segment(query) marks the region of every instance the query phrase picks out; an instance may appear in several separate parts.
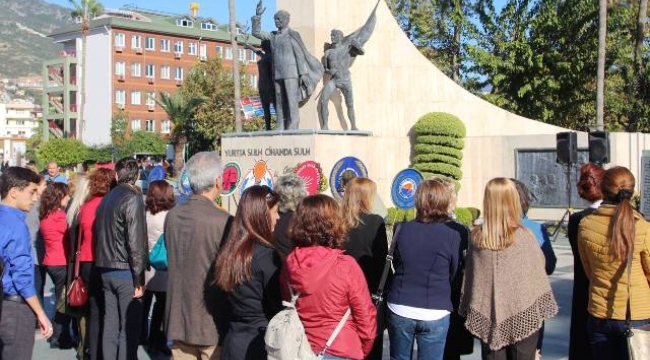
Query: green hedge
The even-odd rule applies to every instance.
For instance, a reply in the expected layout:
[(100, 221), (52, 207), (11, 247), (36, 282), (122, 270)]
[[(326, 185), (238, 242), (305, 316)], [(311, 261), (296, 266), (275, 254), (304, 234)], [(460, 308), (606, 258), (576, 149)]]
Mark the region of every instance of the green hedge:
[(413, 167), (420, 171), (429, 172), (446, 176), (451, 177), (454, 179), (459, 180), (462, 178), (462, 170), (456, 166), (443, 163), (416, 163)]
[[(410, 221), (415, 219), (415, 208), (404, 210), (393, 207), (387, 209), (388, 213), (386, 220), (386, 225), (390, 227), (394, 225), (397, 222), (403, 222)], [(471, 227), (474, 220), (471, 213), (470, 208), (464, 208), (460, 207), (455, 209), (454, 214), (455, 212), (456, 221), (469, 227)]]
[(438, 145), (422, 144), (416, 144), (414, 148), (416, 154), (441, 154), (450, 156), (455, 158), (462, 161), (463, 155), (462, 151), (452, 148)]
[(472, 207), (468, 207), (467, 209), (472, 213), (472, 217), (473, 221), (479, 218), (481, 214), (481, 212), (478, 208)]
[(468, 208), (456, 208), (455, 211), (456, 221), (469, 227), (471, 227), (473, 223), (473, 221), (472, 214)]
[(457, 117), (451, 114), (440, 112), (432, 112), (421, 117), (416, 123), (414, 129), (417, 135), (445, 135), (457, 138), (464, 138), (466, 135), (466, 128), (462, 121)]
[(414, 163), (431, 163), (440, 162), (445, 163), (456, 166), (460, 168), (462, 164), (461, 160), (455, 158), (447, 155), (432, 153), (434, 154), (422, 154), (414, 156)]
[(416, 138), (416, 142), (419, 144), (424, 144), (441, 145), (451, 147), (460, 150), (464, 149), (464, 139), (460, 138), (456, 138), (448, 136), (428, 135), (418, 135)]

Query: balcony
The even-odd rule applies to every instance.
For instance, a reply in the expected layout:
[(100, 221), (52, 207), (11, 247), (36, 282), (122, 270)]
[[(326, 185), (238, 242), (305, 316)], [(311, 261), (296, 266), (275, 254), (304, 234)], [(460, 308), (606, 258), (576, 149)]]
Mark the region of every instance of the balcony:
[(181, 59), (182, 53), (180, 52), (175, 52), (174, 55), (175, 59)]
[(124, 48), (124, 46), (122, 45), (117, 44), (115, 45), (114, 46), (115, 51), (120, 53), (123, 52)]
[(134, 48), (135, 53), (138, 54), (142, 54), (143, 52), (143, 51), (142, 47), (138, 47)]
[(126, 81), (125, 80), (125, 75), (123, 74), (117, 74), (116, 77), (117, 77), (117, 81), (122, 82)]
[(204, 54), (205, 55), (200, 55), (199, 58), (200, 61), (205, 61), (207, 60), (207, 56)]
[(149, 111), (151, 112), (155, 110), (155, 103), (147, 103), (148, 112)]
[(148, 76), (146, 77), (147, 79), (148, 84), (153, 84), (154, 82), (154, 77), (152, 76)]

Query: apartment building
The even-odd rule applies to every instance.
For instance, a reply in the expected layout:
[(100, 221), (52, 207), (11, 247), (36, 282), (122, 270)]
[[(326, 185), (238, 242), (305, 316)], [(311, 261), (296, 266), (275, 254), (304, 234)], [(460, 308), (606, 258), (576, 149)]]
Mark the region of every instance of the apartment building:
[(7, 103), (0, 103), (0, 161), (4, 162), (8, 160), (11, 165), (18, 165), (22, 163), (22, 159), (25, 153), (27, 140), (33, 135), (35, 130), (41, 125), (42, 112), (40, 106), (36, 105), (29, 101), (23, 100), (15, 100)]
[[(127, 127), (132, 131), (147, 131), (170, 134), (172, 126), (166, 114), (153, 100), (162, 92), (173, 93), (179, 88), (190, 70), (197, 63), (215, 57), (222, 57), (225, 68), (231, 67), (233, 61), (240, 61), (251, 85), (257, 86), (257, 54), (245, 48), (242, 43), (234, 55), (230, 43), (229, 27), (224, 24), (218, 24), (214, 19), (197, 16), (196, 8), (192, 8), (192, 15), (172, 14), (132, 7), (124, 7), (118, 10), (108, 10), (91, 21), (89, 34), (86, 40), (86, 62), (78, 60), (83, 56), (80, 24), (56, 30), (50, 36), (54, 41), (63, 45), (63, 50), (58, 58), (44, 63), (43, 73), (45, 90), (43, 100), (45, 122), (49, 129), (45, 136), (63, 136), (78, 137), (77, 133), (81, 130), (83, 141), (88, 144), (110, 144), (111, 121), (114, 117), (124, 115), (127, 119)], [(79, 124), (77, 120), (80, 109), (83, 82), (81, 66), (86, 66), (84, 124)], [(259, 40), (249, 37), (250, 45), (259, 46)]]

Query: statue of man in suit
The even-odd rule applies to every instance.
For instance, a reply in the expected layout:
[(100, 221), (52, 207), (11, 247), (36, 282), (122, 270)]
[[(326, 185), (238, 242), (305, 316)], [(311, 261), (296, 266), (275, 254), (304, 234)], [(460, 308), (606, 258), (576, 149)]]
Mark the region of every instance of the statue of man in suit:
[(273, 63), (273, 73), (276, 102), (277, 130), (298, 129), (299, 121), (299, 108), (302, 102), (306, 101), (312, 94), (316, 85), (320, 80), (324, 71), (320, 62), (308, 52), (301, 38), (299, 33), (289, 28), (290, 13), (281, 9), (274, 16), (275, 24), (278, 30), (270, 33), (261, 31), (261, 16), (265, 10), (260, 0), (256, 9), (256, 15), (252, 17), (252, 35), (261, 40), (270, 40)]

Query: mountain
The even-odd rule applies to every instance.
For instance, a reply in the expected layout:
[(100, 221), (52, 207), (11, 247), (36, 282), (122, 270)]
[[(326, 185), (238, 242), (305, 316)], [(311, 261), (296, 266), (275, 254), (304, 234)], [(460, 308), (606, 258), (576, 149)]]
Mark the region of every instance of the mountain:
[(0, 78), (15, 78), (20, 76), (41, 75), (43, 61), (57, 57), (62, 45), (55, 44), (46, 36), (54, 29), (68, 25), (72, 22), (69, 9), (56, 5), (47, 3), (41, 0), (0, 0), (0, 51)]

